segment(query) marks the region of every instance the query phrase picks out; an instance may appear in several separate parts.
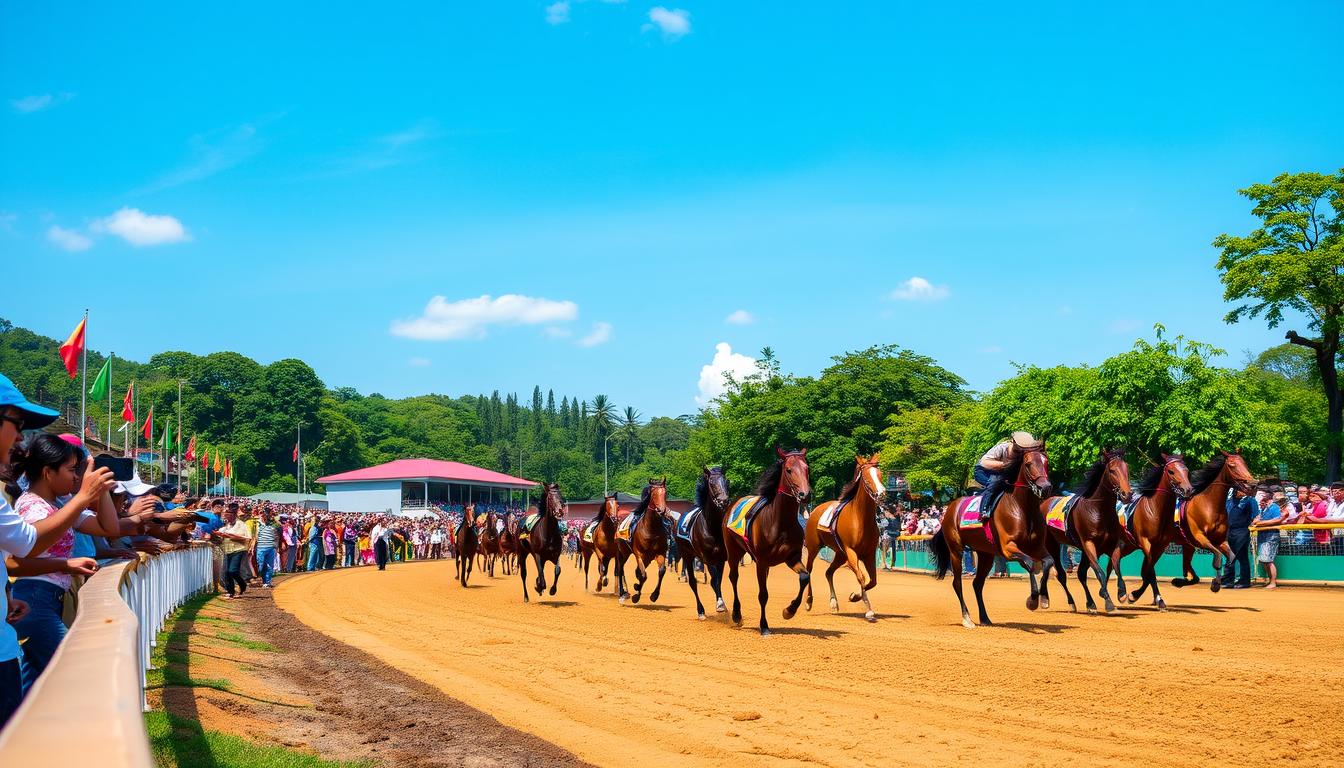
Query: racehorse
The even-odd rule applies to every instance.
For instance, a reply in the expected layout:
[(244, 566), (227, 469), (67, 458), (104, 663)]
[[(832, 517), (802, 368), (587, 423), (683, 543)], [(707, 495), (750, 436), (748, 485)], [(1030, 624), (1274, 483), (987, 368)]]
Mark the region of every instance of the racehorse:
[(544, 568), (544, 563), (550, 560), (554, 565), (554, 578), (549, 590), (549, 596), (555, 596), (561, 567), (560, 560), (564, 546), (564, 537), (560, 527), (560, 521), (566, 515), (566, 506), (558, 485), (554, 483), (544, 483), (536, 520), (530, 527), (519, 532), (518, 568), (523, 587), (524, 602), (529, 602), (527, 591), (527, 560), (529, 556), (535, 559), (537, 573), (535, 588), (537, 595), (541, 596), (546, 587)]
[(1183, 571), (1185, 578), (1172, 579), (1173, 586), (1180, 588), (1200, 581), (1191, 564), (1196, 548), (1212, 552), (1215, 575), (1210, 584), (1211, 591), (1217, 593), (1221, 587), (1220, 577), (1225, 557), (1233, 558), (1226, 540), (1228, 524), (1226, 505), (1229, 489), (1234, 488), (1247, 496), (1254, 492), (1255, 480), (1240, 453), (1222, 451), (1192, 477), (1194, 492), (1183, 505), (1178, 526), (1183, 538)]
[(1002, 494), (994, 504), (988, 525), (993, 535), (992, 541), (983, 527), (959, 528), (963, 498), (956, 499), (946, 507), (940, 529), (928, 542), (936, 563), (935, 577), (941, 581), (950, 571), (953, 575), (953, 587), (961, 607), (963, 625), (968, 628), (975, 627), (965, 603), (962, 588), (963, 547), (968, 547), (979, 554), (973, 586), (979, 606), (979, 620), (982, 625), (991, 625), (983, 599), (983, 584), (990, 572), (996, 554), (1017, 561), (1029, 572), (1031, 593), (1025, 604), (1030, 611), (1039, 607), (1039, 590), (1037, 578), (1048, 558), (1046, 524), (1037, 502), (1049, 492), (1048, 462), (1043, 444), (1021, 450), (1004, 471), (1004, 476), (1013, 478), (1012, 492)]
[[(1076, 604), (1068, 588), (1065, 570), (1057, 564), (1063, 560), (1065, 546), (1075, 541), (1084, 555), (1076, 576), (1085, 591), (1088, 614), (1096, 614), (1096, 607), (1087, 580), (1088, 569), (1092, 570), (1100, 581), (1099, 591), (1108, 614), (1116, 611), (1108, 587), (1108, 577), (1101, 569), (1099, 559), (1102, 554), (1108, 554), (1111, 564), (1118, 564), (1128, 538), (1116, 510), (1116, 501), (1127, 502), (1131, 494), (1128, 465), (1121, 450), (1103, 450), (1099, 459), (1085, 474), (1081, 490), (1071, 509), (1062, 517), (1063, 531), (1047, 525), (1054, 561), (1046, 564), (1041, 580), (1040, 600), (1043, 607), (1049, 608), (1048, 582), (1051, 568), (1055, 569), (1071, 608), (1076, 612)], [(1048, 522), (1051, 507), (1069, 498), (1062, 496), (1052, 496), (1041, 502), (1040, 507)], [(1125, 590), (1121, 582), (1120, 595)]]
[(1118, 598), (1121, 603), (1136, 603), (1150, 584), (1153, 589), (1153, 604), (1163, 611), (1167, 610), (1167, 605), (1161, 596), (1154, 565), (1170, 543), (1180, 536), (1175, 517), (1178, 500), (1187, 500), (1194, 492), (1187, 467), (1181, 455), (1168, 455), (1163, 453), (1161, 465), (1154, 463), (1137, 486), (1140, 496), (1130, 513), (1130, 528), (1137, 543), (1127, 541), (1124, 548), (1124, 556), (1140, 548), (1143, 553), (1143, 564), (1141, 570), (1141, 584), (1137, 592), (1127, 594), (1124, 588), (1119, 561), (1114, 563), (1119, 587)]
[(584, 541), (581, 534), (579, 545), (585, 578), (585, 591), (589, 585), (589, 572), (590, 558), (597, 557), (598, 577), (595, 591), (600, 592), (608, 584), (610, 564), (617, 558), (616, 528), (619, 511), (617, 493), (605, 496), (598, 513), (589, 525), (594, 525), (591, 542)]
[[(622, 605), (627, 597), (637, 605), (642, 597), (642, 590), (648, 578), (647, 567), (652, 561), (658, 564), (658, 582), (649, 597), (651, 602), (657, 602), (667, 567), (668, 533), (665, 517), (668, 512), (666, 501), (666, 478), (650, 480), (641, 493), (641, 500), (631, 514), (637, 516), (638, 520), (630, 526), (628, 539), (617, 539), (618, 556), (616, 564), (619, 594), (618, 601)], [(626, 592), (624, 579), (625, 565), (630, 556), (634, 556), (636, 581), (633, 595)]]
[(782, 564), (798, 573), (799, 587), (797, 595), (783, 610), (783, 618), (789, 621), (795, 614), (810, 578), (802, 563), (803, 530), (798, 520), (799, 509), (811, 493), (809, 469), (806, 459), (806, 449), (786, 453), (777, 446), (778, 460), (761, 475), (754, 497), (745, 497), (734, 502), (732, 511), (737, 512), (740, 505), (757, 510), (753, 513), (742, 510), (747, 516), (743, 535), (730, 529), (735, 515), (725, 516), (722, 527), (730, 580), (734, 594), (732, 617), (735, 624), (741, 625), (742, 617), (738, 588), (738, 572), (744, 554), (750, 554), (756, 566), (758, 582), (758, 599), (761, 611), (759, 629), (761, 636), (771, 635), (766, 616), (769, 571), (772, 566)]
[(681, 526), (675, 526), (675, 537), (681, 556), (682, 568), (696, 601), (698, 620), (706, 620), (705, 609), (698, 595), (698, 578), (694, 570), (694, 563), (698, 560), (709, 570), (710, 584), (716, 596), (716, 612), (721, 613), (727, 611), (721, 590), (723, 571), (727, 556), (723, 535), (723, 519), (730, 501), (728, 481), (721, 467), (704, 467), (697, 483), (695, 494), (695, 510), (687, 514), (693, 515), (687, 526), (687, 536), (681, 536)]
[[(865, 618), (872, 623), (877, 620), (867, 593), (877, 584), (876, 560), (879, 532), (876, 520), (879, 507), (887, 492), (879, 468), (879, 453), (867, 458), (857, 455), (854, 476), (842, 489), (838, 500), (824, 503), (815, 508), (808, 517), (805, 533), (807, 556), (806, 571), (811, 574), (816, 557), (824, 545), (835, 553), (825, 573), (830, 590), (830, 609), (839, 613), (839, 606), (833, 581), (835, 571), (845, 564), (855, 574), (860, 590), (850, 595), (850, 602), (864, 601), (866, 608)], [(812, 604), (812, 584), (809, 578), (806, 607), (810, 611)], [(829, 520), (829, 531), (820, 525), (824, 517)]]
[(518, 550), (518, 533), (519, 521), (517, 516), (512, 512), (506, 512), (504, 519), (504, 526), (499, 536), (496, 546), (498, 550), (503, 574), (507, 576), (512, 574), (512, 563), (516, 558)]
[(486, 515), (478, 535), (479, 539), (478, 552), (482, 558), (481, 569), (493, 578), (496, 559), (499, 553), (499, 543), (500, 535), (497, 517), (495, 511), (490, 511)]
[(471, 573), (478, 546), (478, 533), (476, 529), (474, 517), (475, 504), (469, 503), (464, 508), (463, 517), (455, 532), (457, 569), (457, 575), (462, 586), (466, 586)]

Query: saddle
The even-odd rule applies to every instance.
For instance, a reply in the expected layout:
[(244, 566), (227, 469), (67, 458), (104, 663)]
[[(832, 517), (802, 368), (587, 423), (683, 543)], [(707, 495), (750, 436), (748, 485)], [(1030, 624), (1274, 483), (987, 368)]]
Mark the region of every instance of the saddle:
[(694, 522), (702, 513), (701, 508), (696, 507), (679, 518), (675, 525), (675, 531), (676, 537), (689, 540), (691, 535), (691, 529)]
[(618, 525), (617, 530), (617, 539), (622, 540), (629, 541), (630, 537), (630, 530), (633, 524), (637, 522), (635, 514), (627, 515)]
[(730, 510), (727, 520), (727, 528), (739, 537), (744, 543), (748, 552), (755, 557), (750, 536), (750, 530), (755, 518), (763, 508), (766, 500), (764, 496), (747, 496), (737, 501)]
[[(980, 517), (981, 501), (981, 496), (977, 494), (976, 496), (963, 498), (958, 507), (955, 519), (959, 530), (983, 529), (988, 541), (993, 541), (993, 531), (992, 526), (985, 526)], [(998, 494), (992, 500), (990, 510), (998, 502), (1002, 494)]]
[(531, 532), (536, 526), (541, 517), (541, 513), (534, 513), (529, 515), (519, 526), (517, 536), (520, 541), (528, 540)]
[(600, 524), (601, 520), (594, 520), (584, 527), (582, 534), (582, 538), (584, 542), (589, 544), (593, 543), (594, 532)]
[(1071, 513), (1081, 497), (1075, 494), (1069, 493), (1057, 499), (1051, 505), (1046, 515), (1046, 522), (1048, 526), (1064, 533), (1067, 541), (1071, 546), (1078, 547), (1079, 543), (1073, 528), (1069, 523)]

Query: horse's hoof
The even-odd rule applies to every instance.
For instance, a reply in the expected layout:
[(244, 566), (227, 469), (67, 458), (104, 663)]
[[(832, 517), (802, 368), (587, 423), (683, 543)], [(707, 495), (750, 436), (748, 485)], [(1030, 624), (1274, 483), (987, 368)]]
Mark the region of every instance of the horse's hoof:
[(830, 610), (834, 613), (839, 613), (839, 606), (838, 601), (832, 599), (829, 603)]
[(796, 607), (792, 606), (787, 606), (782, 610), (782, 615), (785, 620), (791, 620), (794, 616), (796, 612)]
[(1155, 603), (1159, 611), (1163, 611), (1164, 612), (1168, 610), (1167, 605), (1164, 600), (1159, 599)]
[(625, 603), (625, 597), (621, 596), (623, 597), (618, 597), (618, 605), (624, 605)]
[(962, 621), (962, 625), (966, 628), (973, 629), (977, 626), (968, 616), (964, 616)]
[(722, 613), (727, 611), (725, 603), (720, 599), (716, 604), (716, 613)]
[(549, 592), (549, 596), (555, 596), (556, 594), (556, 588), (552, 587)]
[(769, 637), (773, 634), (768, 628), (760, 629), (760, 637)]
[(632, 603), (637, 604), (640, 602), (642, 596), (638, 592), (630, 597)]
[(705, 621), (707, 617), (705, 616), (707, 615), (702, 612), (700, 613), (699, 613), (697, 617), (699, 621)]
[(1125, 592), (1121, 592), (1117, 597), (1118, 601), (1122, 604), (1129, 604), (1132, 598), (1130, 597), (1129, 593)]
[(1112, 601), (1108, 599), (1105, 604), (1105, 609), (1107, 614), (1116, 613), (1116, 606)]
[(656, 603), (659, 597), (659, 593), (656, 591), (650, 595), (650, 603)]
[(1096, 615), (1097, 613), (1095, 606), (1088, 606), (1087, 611), (1088, 615)]
[(859, 602), (863, 597), (858, 593), (852, 593), (849, 597), (849, 602), (854, 603)]
[(869, 611), (864, 615), (868, 622), (872, 623), (876, 623), (877, 620), (874, 611)]
[(1221, 581), (1215, 578), (1210, 583), (1210, 588), (1211, 592), (1216, 593), (1220, 591), (1222, 586)]
[(1075, 603), (1071, 601), (1069, 604), (1071, 612), (1076, 613), (1078, 612), (1077, 606), (1076, 603)]
[(1048, 598), (1040, 598), (1040, 608), (1047, 610), (1050, 608), (1050, 603)]
[(1039, 599), (1035, 598), (1028, 598), (1026, 602), (1026, 606), (1028, 610), (1032, 611), (1036, 611), (1039, 606)]

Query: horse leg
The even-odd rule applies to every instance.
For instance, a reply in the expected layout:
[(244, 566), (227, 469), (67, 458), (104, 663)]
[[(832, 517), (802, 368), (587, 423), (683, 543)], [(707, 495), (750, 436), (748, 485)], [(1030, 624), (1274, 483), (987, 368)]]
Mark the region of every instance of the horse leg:
[(1142, 556), (1140, 570), (1140, 585), (1137, 590), (1120, 599), (1123, 602), (1127, 601), (1132, 604), (1136, 603), (1147, 589), (1149, 585), (1148, 581), (1147, 564), (1151, 548), (1151, 545), (1141, 539), (1139, 543)]
[[(1183, 543), (1182, 548), (1183, 578), (1172, 578), (1172, 586), (1179, 588), (1199, 583), (1200, 579), (1193, 569), (1192, 561), (1194, 553), (1194, 547), (1187, 543)], [(1216, 573), (1213, 580), (1217, 580), (1221, 577), (1221, 573)]]
[(560, 557), (558, 554), (554, 561), (554, 566), (553, 577), (549, 592), (549, 596), (555, 596), (557, 591), (560, 572), (561, 570)]
[(1150, 583), (1153, 589), (1153, 604), (1161, 611), (1167, 611), (1167, 606), (1165, 601), (1160, 595), (1160, 591), (1155, 569), (1155, 559), (1151, 560), (1146, 556), (1143, 565), (1145, 583)]
[(586, 552), (581, 554), (585, 580), (584, 589), (587, 593), (589, 586), (589, 553)]
[(756, 566), (758, 581), (758, 600), (760, 611), (759, 632), (762, 637), (767, 637), (771, 635), (766, 616), (766, 609), (768, 598), (768, 583), (769, 567), (757, 561)]
[[(813, 569), (814, 563), (818, 553), (812, 549), (808, 549), (806, 564), (806, 569), (810, 574)], [(805, 606), (806, 610), (810, 612), (813, 602), (813, 595), (812, 586), (809, 579)], [(819, 550), (820, 546), (815, 549)]]
[(1113, 567), (1116, 575), (1117, 597), (1122, 604), (1128, 601), (1128, 592), (1121, 571), (1121, 561), (1123, 557), (1123, 545), (1117, 544), (1108, 561), (1108, 570)]
[(695, 599), (697, 612), (697, 619), (703, 622), (706, 618), (706, 614), (702, 603), (698, 594), (698, 579), (694, 572), (694, 557), (686, 557), (681, 561), (682, 569), (687, 578), (688, 583)]
[(859, 592), (850, 594), (850, 602), (855, 602), (862, 599), (866, 607), (865, 618), (870, 622), (875, 622), (876, 618), (866, 591), (875, 584), (875, 575), (870, 578), (863, 560), (851, 547), (846, 547), (847, 564), (854, 573), (859, 585)]
[(537, 571), (537, 575), (536, 582), (534, 586), (536, 593), (540, 597), (546, 589), (544, 570), (544, 566), (545, 562), (541, 553), (536, 551), (533, 555)]
[(1067, 576), (1067, 571), (1058, 564), (1063, 561), (1065, 544), (1059, 544), (1056, 553), (1056, 562), (1054, 566), (1057, 579), (1066, 595), (1071, 611), (1077, 613), (1077, 605), (1068, 587)]
[(976, 624), (972, 621), (964, 598), (962, 581), (963, 561), (963, 556), (960, 542), (954, 547), (948, 542), (950, 569), (954, 592), (960, 604), (963, 626), (967, 628), (975, 628)]
[[(1231, 564), (1235, 559), (1228, 543), (1225, 540), (1214, 552), (1214, 564), (1215, 574), (1221, 575), (1224, 562)], [(1221, 578), (1212, 578), (1210, 588), (1212, 592), (1218, 592), (1221, 587)], [(1254, 563), (1253, 559), (1249, 561)]]
[(726, 606), (722, 594), (723, 565), (712, 566), (701, 564), (706, 569), (709, 582), (716, 595), (716, 613), (722, 613), (727, 611)]
[(524, 603), (530, 602), (528, 594), (526, 563), (526, 557), (520, 557), (520, 579), (522, 584)]
[(833, 580), (834, 574), (844, 563), (839, 552), (835, 552), (831, 561), (825, 573), (829, 588), (829, 606), (832, 613), (839, 613), (839, 606), (834, 584)]
[(660, 594), (661, 586), (667, 569), (667, 565), (665, 557), (661, 555), (655, 558), (658, 565), (658, 581), (653, 591), (650, 596), (650, 603), (656, 603)]
[(1096, 605), (1087, 581), (1087, 576), (1094, 566), (1093, 559), (1095, 551), (1088, 542), (1084, 542), (1081, 552), (1082, 556), (1082, 561), (1078, 569), (1077, 575), (1086, 596), (1086, 609), (1089, 614), (1096, 614)]
[(634, 592), (631, 597), (632, 603), (637, 604), (640, 602), (642, 595), (642, 590), (647, 579), (647, 573), (643, 568), (648, 563), (641, 563), (642, 556), (639, 552), (633, 553), (635, 565), (635, 576), (636, 580)]
[(993, 553), (978, 552), (976, 559), (976, 571), (973, 583), (973, 587), (978, 604), (980, 625), (985, 626), (992, 626), (992, 622), (988, 617), (983, 596), (983, 587), (986, 579), (993, 568), (994, 557)]
[[(799, 578), (799, 587), (797, 595), (783, 610), (783, 617), (787, 620), (792, 619), (796, 612), (802, 600), (805, 591), (810, 584), (810, 573), (802, 567), (801, 555), (791, 562), (784, 563), (797, 573)], [(768, 566), (766, 570), (768, 575)]]

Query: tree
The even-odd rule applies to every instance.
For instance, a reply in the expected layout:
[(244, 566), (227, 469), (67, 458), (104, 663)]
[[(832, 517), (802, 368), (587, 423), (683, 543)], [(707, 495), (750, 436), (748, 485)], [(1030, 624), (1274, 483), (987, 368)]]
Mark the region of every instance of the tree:
[(1221, 234), (1212, 243), (1222, 251), (1217, 264), (1225, 289), (1224, 300), (1241, 303), (1224, 316), (1227, 323), (1263, 316), (1271, 329), (1285, 321), (1285, 312), (1301, 313), (1312, 336), (1305, 336), (1293, 329), (1285, 334), (1289, 342), (1312, 350), (1326, 402), (1326, 430), (1328, 437), (1325, 473), (1328, 482), (1339, 478), (1341, 461), (1341, 433), (1344, 429), (1344, 394), (1340, 390), (1337, 359), (1344, 313), (1344, 168), (1337, 174), (1304, 173), (1279, 175), (1270, 184), (1255, 184), (1238, 192), (1255, 203), (1252, 212), (1263, 224), (1244, 237)]
[(584, 414), (584, 421), (589, 423), (593, 431), (593, 437), (595, 441), (595, 448), (610, 434), (616, 422), (616, 407), (603, 393), (594, 396), (591, 406)]
[(631, 450), (638, 447), (639, 441), (640, 413), (632, 407), (628, 406), (624, 410), (620, 430), (625, 452), (625, 461), (627, 465), (631, 463)]
[(969, 402), (950, 407), (935, 406), (910, 410), (890, 417), (891, 425), (883, 433), (881, 457), (884, 468), (903, 472), (912, 490), (930, 490), (936, 497), (948, 490), (957, 494), (964, 490), (970, 469), (976, 458), (968, 448), (968, 437), (984, 417), (984, 406), (978, 403)]

